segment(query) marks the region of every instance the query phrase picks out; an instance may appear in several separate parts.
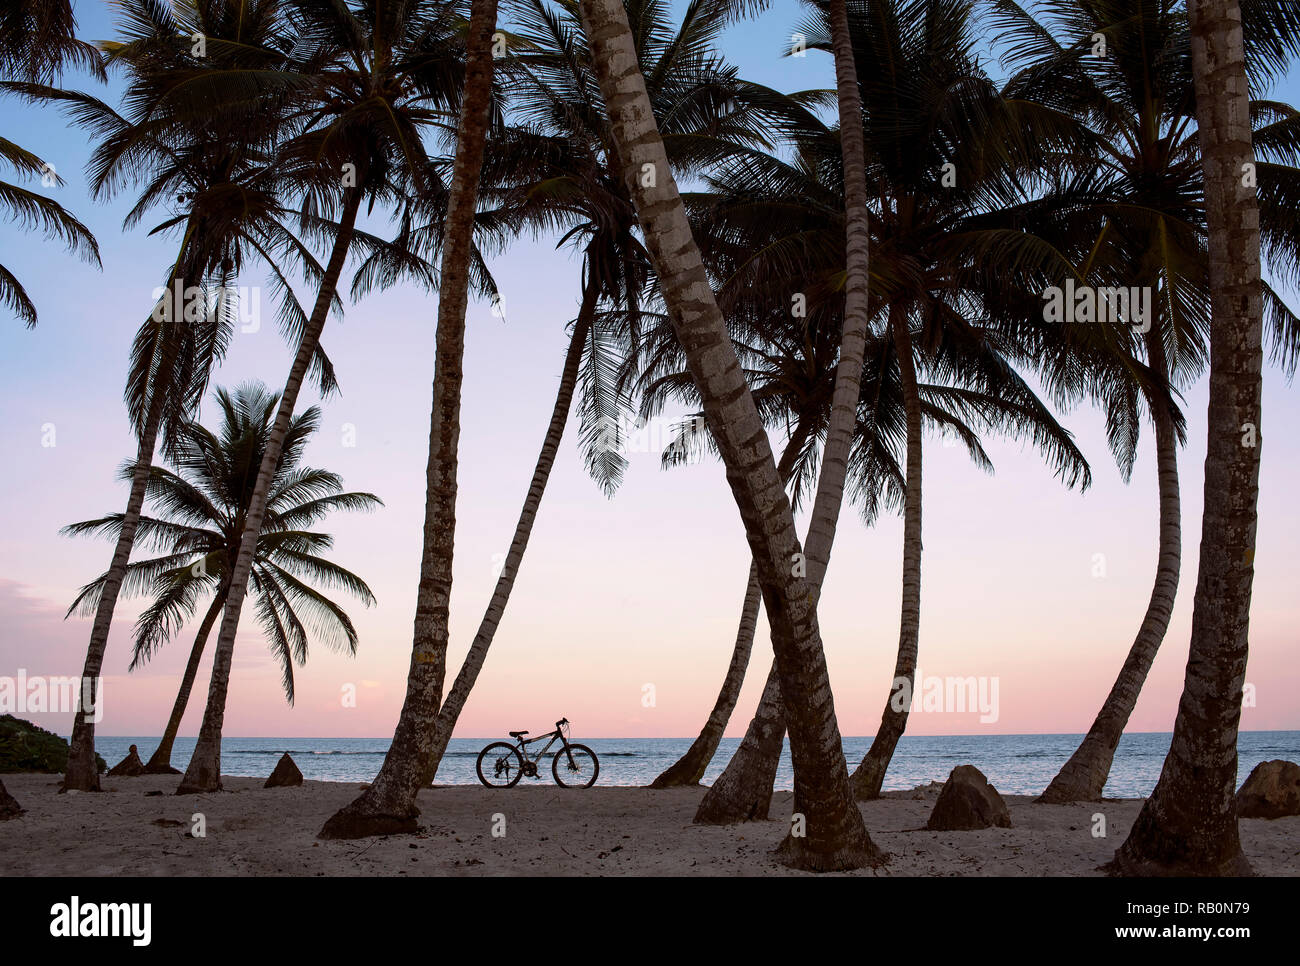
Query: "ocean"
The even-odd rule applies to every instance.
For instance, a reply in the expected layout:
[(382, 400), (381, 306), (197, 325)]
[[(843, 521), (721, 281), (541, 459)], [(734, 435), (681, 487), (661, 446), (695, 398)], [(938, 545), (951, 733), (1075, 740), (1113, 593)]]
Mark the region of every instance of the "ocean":
[[(933, 781), (943, 781), (956, 764), (973, 764), (981, 770), (1001, 793), (1040, 794), (1081, 740), (1082, 734), (904, 737), (900, 741), (884, 783), (885, 790), (907, 789)], [(281, 753), (289, 752), (307, 780), (367, 782), (375, 778), (390, 739), (346, 738), (230, 738), (223, 740), (222, 774), (260, 778), (269, 775)], [(570, 739), (588, 745), (601, 760), (597, 785), (645, 786), (686, 751), (693, 738), (585, 738), (575, 733)], [(1104, 795), (1117, 798), (1146, 797), (1154, 787), (1171, 740), (1170, 733), (1135, 733), (1122, 736)], [(1241, 732), (1238, 743), (1240, 783), (1260, 761), (1278, 758), (1300, 761), (1300, 731)], [(493, 739), (453, 738), (435, 780), (442, 785), (476, 785), (475, 763), (479, 751)], [(125, 757), (131, 744), (137, 744), (142, 759), (147, 761), (159, 738), (96, 736), (97, 750), (111, 766)], [(741, 739), (724, 739), (703, 780), (710, 784), (721, 772)], [(843, 746), (852, 768), (870, 746), (870, 737), (846, 737)], [(177, 738), (171, 764), (184, 771), (196, 739)], [(787, 744), (775, 782), (778, 789), (792, 788), (792, 771)], [(549, 761), (543, 761), (540, 782), (552, 784)]]

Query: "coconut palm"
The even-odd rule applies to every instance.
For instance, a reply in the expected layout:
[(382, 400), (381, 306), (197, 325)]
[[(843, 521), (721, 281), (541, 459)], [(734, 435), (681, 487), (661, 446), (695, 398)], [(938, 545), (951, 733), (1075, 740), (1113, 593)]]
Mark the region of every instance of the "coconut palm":
[[(1008, 103), (973, 62), (967, 5), (935, 1), (920, 5), (875, 4), (853, 12), (852, 27), (860, 67), (875, 243), (872, 296), (895, 348), (866, 366), (887, 365), (888, 380), (863, 372), (880, 387), (897, 379), (910, 432), (903, 431), (912, 496), (906, 507), (903, 613), (895, 678), (912, 679), (919, 626), (920, 452), (923, 420), (947, 409), (957, 420), (948, 429), (972, 443), (974, 431), (1008, 431), (1033, 438), (1068, 484), (1087, 483), (1087, 467), (1068, 434), (1012, 368), (1030, 353), (986, 323), (988, 293), (1006, 288), (1028, 291), (1048, 267), (1065, 263), (1052, 249), (1000, 212), (1023, 197), (1018, 186), (1046, 146), (1067, 132), (1045, 108)], [(835, 243), (842, 219), (840, 146), (834, 130), (810, 124), (795, 137), (794, 160), (746, 158), (714, 180), (725, 199), (709, 218), (721, 226), (704, 233), (729, 235), (744, 259), (746, 286), (770, 285), (775, 298), (797, 287), (832, 291), (845, 266)], [(696, 820), (723, 823), (765, 817), (781, 748), (780, 692), (770, 675), (757, 713), (735, 757), (702, 802)], [(896, 428), (873, 422), (880, 400), (864, 394), (860, 404), (858, 485), (870, 496), (886, 478), (904, 484), (874, 437)], [(855, 779), (859, 795), (873, 796), (907, 718), (888, 701), (877, 744)], [(798, 27), (814, 47), (830, 47), (830, 32), (823, 12)], [(926, 365), (949, 396), (924, 398), (913, 369)]]
[[(439, 303), (422, 557), (412, 652), (405, 702), (389, 749), (376, 781), (356, 800), (329, 818), (319, 835), (349, 838), (415, 828), (417, 790), (427, 781), (427, 766), (435, 738), (445, 672), (454, 538), (462, 363), (477, 194), (492, 110), (493, 44), (497, 13), (497, 0), (472, 0), (466, 41), (464, 94), (461, 102), (441, 264), (441, 295)], [(409, 18), (420, 7), (413, 5), (389, 16)], [(241, 556), (251, 553), (246, 536)]]
[[(76, 21), (69, 0), (23, 0), (6, 4), (0, 11), (0, 92), (29, 96), (57, 80), (65, 66), (81, 66), (101, 78), (105, 75), (98, 51), (75, 36)], [(59, 241), (73, 253), (100, 265), (97, 244), (90, 230), (53, 199), (16, 184), (0, 180), (0, 202), (21, 229), (40, 228), (49, 239)], [(0, 159), (21, 176), (40, 179), (47, 188), (65, 184), (52, 165), (10, 140), (0, 137)], [(30, 328), (37, 323), (37, 310), (21, 283), (13, 273), (0, 264), (0, 301)]]
[[(361, 236), (356, 223), (363, 204), (401, 210), (414, 198), (420, 206), (447, 198), (448, 230), (443, 238), (440, 313), (463, 307), (472, 254), (471, 240), (451, 231), (457, 189), (454, 179), (449, 197), (422, 139), (426, 129), (450, 124), (463, 82), (460, 7), (454, 0), (387, 4), (368, 0), (351, 5), (333, 0), (281, 0), (284, 28), (296, 38), (291, 74), (302, 82), (290, 84), (276, 117), (276, 165), (304, 186), (303, 224), (320, 226), (331, 250), (288, 375), (250, 504), (241, 549), (233, 566), (227, 600), (219, 628), (204, 723), (178, 794), (207, 791), (220, 787), (220, 739), (235, 636), (276, 462), (305, 378), (315, 354), (350, 250)], [(245, 78), (233, 72), (214, 72), (213, 87), (239, 91)], [(392, 265), (381, 260), (361, 276), (363, 288), (372, 279), (392, 281)], [(423, 627), (431, 581), (424, 578), (420, 608)], [(456, 350), (453, 394), (458, 399), (460, 350)], [(337, 221), (322, 226), (324, 214), (338, 212)], [(464, 262), (446, 262), (450, 251), (459, 260), (462, 241)], [(467, 233), (472, 227), (473, 204), (465, 217)], [(490, 78), (482, 96), (490, 100)], [(441, 474), (431, 467), (430, 481)], [(454, 176), (462, 174), (459, 157)]]
[[(88, 228), (53, 199), (21, 185), (8, 181), (0, 181), (0, 203), (20, 230), (40, 228), (48, 239), (59, 242), (86, 261), (101, 265), (97, 243)], [(63, 179), (40, 157), (5, 138), (0, 138), (0, 159), (21, 176), (40, 179), (45, 183), (63, 185)], [(37, 309), (21, 282), (11, 270), (0, 264), (0, 301), (29, 328), (37, 325)]]
[(1262, 334), (1264, 309), (1260, 248), (1260, 212), (1255, 190), (1242, 175), (1254, 161), (1249, 120), (1246, 59), (1242, 29), (1243, 10), (1235, 0), (1188, 0), (1194, 76), (1204, 172), (1212, 299), (1209, 420), (1201, 549), (1188, 663), (1171, 746), (1156, 786), (1115, 857), (1115, 871), (1140, 875), (1249, 875), (1251, 870), (1240, 844), (1234, 794), (1237, 777), (1237, 739), (1246, 662), (1257, 516), (1259, 449), (1257, 437), (1242, 435), (1259, 429), (1262, 388)]
[[(259, 85), (217, 95), (207, 86), (212, 72), (227, 71), (243, 77), (275, 77), (293, 43), (279, 19), (275, 1), (164, 5), (133, 0), (123, 3), (119, 39), (104, 45), (108, 65), (122, 68), (128, 77), (123, 114), (85, 93), (30, 89), (29, 96), (57, 102), (97, 139), (89, 166), (91, 193), (107, 198), (129, 183), (144, 188), (125, 220), (129, 228), (159, 207), (168, 214), (155, 231), (181, 233), (177, 258), (165, 275), (162, 293), (134, 340), (125, 396), (139, 446), (126, 511), (103, 590), (98, 598), (83, 677), (98, 680), (116, 600), (126, 572), (157, 440), (169, 448), (202, 399), (211, 368), (225, 351), (237, 306), (226, 287), (249, 259), (265, 264), (283, 328), (292, 339), (306, 324), (285, 273), (293, 268), (312, 280), (322, 273), (313, 256), (284, 225), (285, 173), (267, 162), (273, 112), (265, 110), (277, 87)], [(93, 750), (94, 724), (80, 711), (74, 722), (65, 788), (98, 789)], [(312, 358), (324, 392), (333, 386), (328, 360), (320, 350)], [(191, 37), (203, 35), (206, 45), (200, 52)]]
[[(152, 466), (146, 499), (158, 509), (158, 516), (140, 515), (137, 538), (163, 554), (130, 563), (122, 591), (152, 598), (137, 622), (131, 671), (140, 668), (192, 618), (205, 597), (212, 596), (200, 623), (163, 738), (145, 768), (150, 773), (180, 773), (170, 766), (171, 753), (212, 626), (224, 604), (231, 565), (236, 556), (254, 480), (278, 397), (254, 382), (230, 392), (220, 387), (213, 396), (223, 422), (215, 433), (194, 422), (185, 425), (170, 460), (175, 470)], [(294, 664), (304, 666), (312, 637), (334, 649), (355, 655), (358, 634), (346, 612), (319, 588), (346, 590), (369, 607), (375, 599), (364, 580), (322, 555), (334, 544), (331, 535), (307, 529), (336, 511), (367, 511), (383, 503), (371, 493), (345, 492), (338, 474), (301, 465), (304, 448), (320, 423), (320, 410), (314, 406), (293, 419), (274, 478), (250, 582), (258, 620), (270, 648), (280, 662), (286, 700), (294, 702)], [(125, 515), (116, 513), (65, 527), (64, 534), (116, 537)], [(83, 587), (67, 613), (93, 611), (107, 578), (107, 573)], [(130, 479), (134, 467), (123, 468), (123, 479)]]
[[(803, 317), (793, 316), (778, 299), (760, 296), (764, 279), (775, 279), (774, 264), (759, 256), (718, 286), (752, 394), (770, 429), (794, 426), (780, 465), (783, 477), (794, 482), (793, 505), (806, 500), (816, 478), (818, 442), (825, 432), (832, 403), (843, 296), (824, 287)], [(947, 365), (954, 372), (987, 371), (985, 383), (967, 377), (967, 385), (918, 384), (918, 409), (928, 425), (963, 441), (977, 464), (991, 472), (992, 465), (979, 441), (980, 432), (999, 431), (1030, 436), (1050, 455), (1086, 482), (1088, 468), (1067, 434), (1017, 377), (1005, 359), (983, 346), (984, 357)], [(902, 441), (908, 439), (902, 373), (891, 333), (871, 337), (867, 344), (854, 448), (850, 462), (850, 494), (870, 523), (881, 508), (903, 504)], [(804, 209), (807, 225), (817, 217), (839, 219), (835, 193), (813, 175), (805, 185), (794, 181), (785, 197), (741, 190), (721, 176), (712, 183), (727, 190), (712, 197), (692, 196), (693, 205), (710, 205), (712, 218), (734, 224), (763, 212), (762, 226), (771, 231), (774, 212)], [(697, 784), (711, 760), (737, 698), (752, 643), (758, 600), (747, 601), (724, 685), (699, 737), (688, 752), (651, 786)], [(762, 764), (752, 782), (747, 768), (739, 764), (705, 796), (728, 813), (732, 802), (746, 802), (745, 818), (766, 816), (784, 729), (778, 710), (765, 707), (750, 748)], [(655, 414), (670, 400), (698, 406), (694, 384), (682, 365), (680, 350), (666, 321), (648, 329), (641, 357), (643, 368), (636, 381), (643, 415)], [(732, 241), (741, 252), (770, 251), (799, 233), (789, 220), (780, 225), (783, 232), (766, 246), (733, 234)], [(668, 448), (663, 461), (669, 466), (690, 457), (693, 445), (708, 441), (687, 431)], [(810, 232), (803, 232), (804, 250), (821, 248)], [(833, 250), (834, 228), (826, 231), (825, 249)], [(697, 233), (709, 239), (709, 226), (697, 221)], [(701, 821), (711, 817), (701, 802)], [(694, 426), (694, 415), (681, 425)], [(744, 781), (728, 787), (742, 773)]]
[(0, 10), (0, 75), (33, 83), (53, 83), (68, 66), (84, 68), (102, 77), (103, 67), (96, 49), (76, 37), (76, 18), (70, 0), (8, 0)]
[[(1169, 624), (1180, 574), (1181, 530), (1177, 450), (1184, 433), (1176, 398), (1202, 371), (1206, 358), (1209, 300), (1203, 189), (1187, 16), (1181, 5), (1158, 1), (1086, 3), (1058, 0), (1039, 6), (1037, 20), (1013, 2), (995, 2), (994, 20), (1017, 73), (1007, 86), (1015, 95), (1040, 101), (1079, 117), (1104, 147), (1102, 154), (1062, 160), (1078, 173), (1049, 192), (1043, 203), (1054, 208), (1063, 249), (1072, 247), (1066, 235), (1083, 243), (1074, 251), (1082, 284), (1144, 288), (1155, 293), (1145, 332), (1135, 332), (1128, 317), (1110, 338), (1120, 369), (1092, 386), (1107, 408), (1108, 434), (1126, 480), (1132, 471), (1145, 407), (1154, 429), (1159, 507), (1157, 568), (1148, 607), (1121, 670), (1086, 736), (1039, 799), (1054, 803), (1101, 798), (1119, 741)], [(1275, 163), (1261, 164), (1264, 197), (1273, 199), (1300, 188), (1293, 137), (1295, 111), (1272, 102), (1251, 104), (1263, 155)], [(1267, 85), (1300, 35), (1300, 16), (1246, 3), (1247, 68), (1255, 85)], [(1294, 206), (1264, 203), (1261, 208), (1274, 269), (1288, 277), (1296, 273)], [(1265, 287), (1275, 359), (1294, 369), (1297, 318), (1273, 289)]]
[(852, 868), (884, 860), (871, 841), (850, 792), (811, 589), (798, 563), (803, 557), (792, 514), (763, 425), (732, 346), (675, 183), (636, 58), (635, 42), (621, 0), (582, 0), (582, 17), (625, 180), (631, 192), (666, 306), (700, 393), (710, 431), (720, 453), (756, 564), (771, 626), (781, 687), (789, 703), (788, 723), (794, 757), (796, 810), (803, 815), (806, 835), (787, 837), (782, 849), (783, 860), (793, 866), (818, 870)]
[[(438, 733), (428, 766), (432, 777), (481, 668), (510, 594), (565, 423), (576, 384), (581, 384), (580, 445), (588, 470), (611, 496), (621, 479), (626, 462), (620, 451), (627, 399), (614, 374), (639, 340), (643, 292), (650, 278), (649, 259), (637, 235), (635, 211), (610, 148), (612, 138), (589, 62), (577, 4), (527, 0), (518, 9), (511, 37), (517, 49), (501, 64), (518, 124), (491, 141), (484, 171), (484, 199), (493, 209), (484, 216), (500, 231), (515, 235), (527, 230), (555, 230), (582, 254), (581, 305), (573, 329), (550, 424), (514, 537), (480, 628), (439, 712)], [(724, 3), (693, 4), (675, 27), (659, 3), (630, 3), (628, 15), (640, 23), (638, 52), (650, 79), (649, 96), (663, 127), (669, 160), (680, 175), (699, 171), (730, 151), (767, 146), (766, 130), (785, 112), (798, 109), (797, 102), (745, 81), (710, 48), (727, 19)]]

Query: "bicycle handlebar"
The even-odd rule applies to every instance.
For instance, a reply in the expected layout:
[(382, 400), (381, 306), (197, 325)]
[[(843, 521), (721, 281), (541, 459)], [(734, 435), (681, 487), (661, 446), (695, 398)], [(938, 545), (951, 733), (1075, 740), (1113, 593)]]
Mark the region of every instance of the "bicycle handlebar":
[(569, 724), (568, 719), (563, 717), (561, 720), (556, 722), (557, 729), (562, 727), (565, 725)]

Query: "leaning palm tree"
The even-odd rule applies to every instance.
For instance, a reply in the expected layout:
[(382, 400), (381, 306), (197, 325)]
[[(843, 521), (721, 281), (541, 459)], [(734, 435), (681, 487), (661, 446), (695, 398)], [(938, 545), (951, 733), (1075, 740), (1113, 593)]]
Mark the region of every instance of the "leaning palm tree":
[[(609, 125), (589, 63), (577, 4), (525, 0), (511, 36), (517, 48), (501, 65), (519, 124), (490, 141), (482, 194), (492, 210), (481, 216), (513, 235), (528, 229), (557, 231), (582, 254), (581, 298), (549, 427), (512, 544), (480, 628), (439, 712), (438, 733), (427, 768), (432, 778), (483, 664), (516, 576), (577, 385), (581, 383), (580, 445), (588, 471), (611, 496), (620, 481), (626, 461), (619, 450), (627, 399), (614, 372), (640, 341), (643, 294), (651, 275), (648, 257), (636, 232), (636, 214), (612, 152)], [(710, 2), (692, 5), (675, 27), (660, 3), (628, 3), (629, 17), (640, 23), (638, 52), (649, 79), (648, 93), (664, 132), (669, 159), (679, 174), (691, 174), (729, 153), (768, 145), (767, 130), (799, 106), (798, 101), (746, 82), (709, 46), (727, 21), (728, 3)]]
[[(636, 57), (635, 42), (621, 0), (582, 0), (583, 21), (624, 176), (634, 201), (667, 309), (700, 394), (708, 426), (722, 458), (753, 555), (772, 630), (781, 689), (787, 700), (789, 729), (795, 762), (795, 808), (804, 820), (795, 827), (806, 834), (787, 836), (780, 853), (791, 866), (816, 870), (855, 868), (885, 860), (870, 838), (851, 795), (818, 626), (813, 587), (798, 564), (804, 557), (790, 507), (760, 416), (732, 346), (672, 173)], [(825, 540), (808, 559), (823, 562), (830, 552)]]
[[(277, 166), (304, 186), (302, 225), (318, 227), (331, 248), (312, 310), (303, 327), (255, 485), (218, 632), (208, 697), (201, 732), (177, 794), (211, 791), (220, 784), (221, 733), (235, 637), (273, 474), (300, 392), (318, 346), (350, 251), (362, 235), (356, 224), (363, 204), (401, 209), (411, 197), (423, 205), (448, 194), (439, 180), (440, 168), (426, 151), (422, 133), (430, 127), (447, 126), (465, 81), (459, 37), (463, 25), (456, 0), (388, 4), (369, 1), (351, 5), (333, 0), (281, 0), (286, 30), (297, 38), (292, 62), (285, 70), (295, 78), (275, 113)], [(443, 243), (440, 312), (463, 310), (473, 251), (469, 235), (462, 239), (448, 228)], [(245, 81), (239, 72), (214, 72), (213, 87), (238, 91)], [(381, 259), (364, 278), (394, 281), (393, 266)], [(453, 396), (458, 400), (460, 348), (456, 348)], [(426, 579), (419, 609), (425, 616), (431, 583)], [(473, 205), (461, 213), (467, 233), (472, 228)], [(455, 181), (446, 204), (449, 211), (457, 209)], [(324, 220), (324, 213), (337, 211), (337, 222)], [(446, 262), (451, 250), (465, 262)], [(490, 80), (483, 92), (485, 106), (490, 96)], [(439, 473), (430, 467), (431, 488)], [(438, 408), (445, 398), (436, 391)]]
[[(1036, 19), (1015, 3), (997, 0), (993, 19), (1017, 72), (1007, 86), (1016, 96), (1039, 101), (1078, 117), (1105, 150), (1061, 161), (1078, 173), (1052, 189), (1041, 202), (1057, 221), (1061, 247), (1075, 250), (1081, 285), (1136, 287), (1156, 293), (1141, 333), (1124, 317), (1111, 337), (1112, 377), (1092, 381), (1091, 392), (1106, 404), (1109, 438), (1125, 479), (1131, 474), (1141, 427), (1139, 406), (1145, 407), (1154, 429), (1159, 511), (1157, 567), (1148, 606), (1122, 667), (1084, 739), (1039, 799), (1051, 803), (1100, 799), (1120, 739), (1169, 625), (1180, 575), (1181, 529), (1177, 450), (1183, 439), (1183, 418), (1175, 399), (1204, 369), (1209, 307), (1203, 188), (1187, 15), (1180, 5), (1154, 0), (1088, 3), (1060, 0), (1041, 6)], [(1300, 170), (1294, 166), (1294, 111), (1270, 102), (1252, 102), (1264, 157), (1261, 180), (1270, 197), (1300, 189)], [(1246, 62), (1253, 84), (1263, 86), (1276, 75), (1288, 45), (1294, 48), (1300, 17), (1255, 5), (1246, 22)], [(1293, 206), (1264, 206), (1261, 211), (1273, 268), (1290, 276), (1296, 271)], [(1293, 370), (1297, 319), (1276, 292), (1266, 286), (1275, 358)], [(1104, 56), (1096, 56), (1098, 37), (1104, 38)]]
[[(465, 49), (465, 79), (445, 223), (428, 462), (423, 549), (414, 634), (406, 697), (392, 742), (376, 780), (360, 797), (333, 815), (318, 834), (328, 838), (351, 838), (413, 828), (419, 812), (415, 802), (419, 789), (427, 780), (427, 765), (435, 738), (445, 672), (453, 555), (463, 352), (477, 194), (492, 110), (493, 42), (497, 15), (497, 0), (472, 0)], [(251, 552), (246, 535), (241, 557)], [(405, 8), (408, 19), (418, 5)]]
[[(264, 262), (280, 306), (280, 324), (291, 337), (306, 321), (284, 273), (293, 266), (311, 279), (321, 273), (312, 255), (283, 224), (285, 175), (267, 162), (269, 104), (280, 86), (261, 83), (273, 77), (294, 43), (279, 20), (276, 1), (164, 5), (131, 0), (123, 4), (119, 39), (103, 45), (109, 65), (124, 69), (128, 78), (122, 114), (91, 96), (75, 92), (30, 91), (31, 96), (55, 101), (98, 139), (89, 166), (92, 193), (109, 197), (127, 183), (144, 187), (125, 222), (131, 227), (156, 208), (171, 209), (156, 231), (181, 233), (177, 257), (166, 274), (161, 296), (134, 339), (125, 395), (138, 446), (127, 506), (106, 581), (96, 607), (82, 678), (95, 682), (100, 672), (116, 601), (126, 572), (157, 441), (169, 448), (202, 399), (210, 370), (225, 350), (236, 306), (226, 287), (249, 258)], [(74, 720), (65, 788), (98, 789), (93, 753), (94, 727), (83, 711)], [(259, 82), (216, 96), (209, 86), (210, 73), (225, 70)], [(318, 352), (313, 360), (325, 391), (333, 384), (327, 358)], [(212, 307), (205, 288), (215, 284), (218, 294)], [(193, 35), (204, 36), (205, 49), (196, 52)]]
[[(278, 398), (256, 383), (214, 393), (223, 424), (216, 433), (192, 421), (183, 428), (170, 459), (175, 470), (152, 466), (147, 496), (160, 515), (140, 515), (137, 539), (163, 554), (130, 563), (123, 589), (126, 594), (147, 594), (152, 600), (137, 622), (131, 671), (140, 668), (194, 616), (203, 598), (211, 597), (198, 628), (170, 717), (158, 746), (146, 766), (147, 773), (180, 773), (170, 765), (171, 754), (211, 630), (225, 602), (231, 563), (236, 556), (254, 480)], [(256, 614), (269, 647), (280, 663), (286, 700), (294, 703), (294, 665), (304, 666), (312, 637), (354, 656), (358, 637), (349, 615), (321, 590), (344, 589), (370, 607), (375, 597), (361, 578), (322, 555), (334, 544), (331, 535), (307, 529), (336, 511), (367, 511), (383, 504), (373, 493), (345, 492), (338, 474), (300, 465), (304, 448), (320, 423), (320, 410), (314, 406), (293, 419), (277, 466), (250, 581)], [(65, 527), (64, 534), (116, 537), (125, 515), (116, 513)], [(107, 578), (107, 573), (82, 588), (67, 613), (93, 611)], [(123, 479), (130, 479), (133, 467), (123, 469)]]
[(1130, 875), (1250, 875), (1250, 865), (1241, 848), (1234, 797), (1238, 770), (1237, 741), (1246, 664), (1257, 516), (1263, 318), (1259, 217), (1255, 188), (1243, 176), (1253, 161), (1241, 9), (1235, 0), (1188, 0), (1208, 225), (1212, 300), (1209, 420), (1201, 549), (1189, 657), (1171, 747), (1156, 786), (1115, 857), (1113, 870)]
[[(916, 370), (928, 366), (938, 384), (951, 390), (947, 402), (982, 431), (1009, 431), (1033, 438), (1068, 484), (1087, 483), (1087, 465), (1066, 432), (1012, 368), (1030, 354), (986, 323), (988, 292), (1009, 287), (1028, 291), (1046, 267), (1062, 261), (1049, 246), (1000, 215), (1003, 208), (1021, 198), (1019, 184), (1045, 147), (1064, 134), (1062, 124), (1040, 107), (1007, 103), (973, 62), (967, 4), (935, 0), (919, 5), (878, 2), (853, 12), (851, 23), (864, 105), (860, 123), (868, 146), (867, 182), (875, 204), (872, 297), (894, 350), (873, 363), (890, 366), (887, 385), (896, 380), (906, 412), (906, 463), (905, 538), (903, 606), (895, 678), (911, 686), (919, 633), (921, 466), (922, 427), (939, 398), (920, 391)], [(748, 157), (715, 180), (724, 198), (711, 217), (724, 231), (749, 237), (745, 284), (783, 293), (817, 278), (826, 289), (845, 271), (843, 256), (832, 243), (840, 229), (841, 139), (820, 123), (798, 133), (792, 159)], [(736, 755), (701, 802), (697, 821), (727, 823), (765, 817), (782, 745), (781, 701), (775, 675), (770, 675), (757, 712)], [(853, 778), (858, 795), (873, 798), (907, 719), (892, 685), (874, 748)], [(892, 428), (876, 421), (879, 401), (865, 396), (859, 446), (879, 447), (871, 438)], [(823, 12), (798, 28), (817, 47), (830, 47), (830, 31)], [(856, 484), (873, 493), (890, 464), (867, 462)]]

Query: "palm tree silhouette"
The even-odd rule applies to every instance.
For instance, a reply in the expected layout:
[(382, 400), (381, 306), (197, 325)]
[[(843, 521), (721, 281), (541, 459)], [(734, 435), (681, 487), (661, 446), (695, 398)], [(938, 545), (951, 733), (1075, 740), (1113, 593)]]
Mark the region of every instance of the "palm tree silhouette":
[[(220, 387), (213, 396), (223, 421), (215, 434), (194, 421), (184, 426), (170, 459), (175, 471), (152, 465), (146, 499), (158, 509), (158, 516), (140, 515), (137, 539), (164, 553), (129, 564), (123, 592), (150, 595), (151, 602), (136, 623), (132, 671), (142, 666), (193, 617), (204, 597), (212, 597), (200, 623), (163, 738), (145, 768), (150, 773), (180, 773), (170, 765), (171, 753), (212, 626), (225, 603), (231, 566), (237, 552), (256, 473), (279, 397), (254, 382), (230, 392)], [(361, 578), (322, 555), (334, 544), (331, 535), (308, 529), (330, 513), (367, 511), (383, 504), (373, 493), (345, 492), (338, 474), (300, 465), (305, 446), (319, 426), (320, 410), (314, 406), (293, 419), (273, 480), (250, 581), (259, 624), (282, 669), (282, 684), (290, 705), (294, 699), (294, 664), (305, 665), (311, 637), (354, 656), (358, 637), (349, 615), (319, 588), (345, 590), (370, 607), (375, 597)], [(64, 527), (64, 534), (116, 537), (125, 515), (117, 513)], [(82, 588), (67, 612), (92, 613), (107, 579), (106, 573)], [(121, 475), (128, 480), (135, 469), (128, 464)]]

